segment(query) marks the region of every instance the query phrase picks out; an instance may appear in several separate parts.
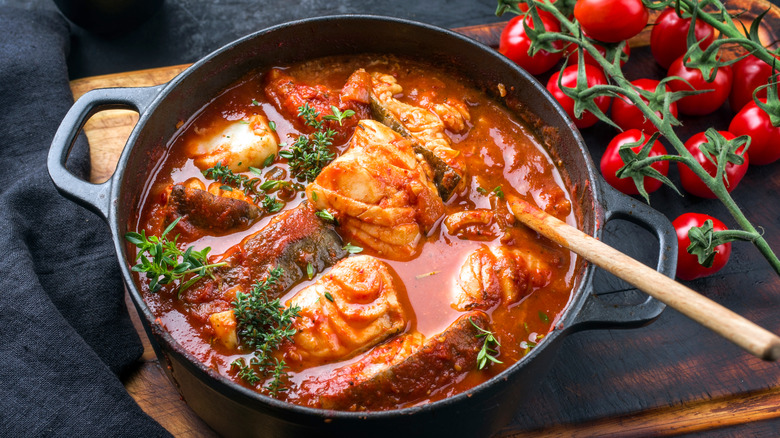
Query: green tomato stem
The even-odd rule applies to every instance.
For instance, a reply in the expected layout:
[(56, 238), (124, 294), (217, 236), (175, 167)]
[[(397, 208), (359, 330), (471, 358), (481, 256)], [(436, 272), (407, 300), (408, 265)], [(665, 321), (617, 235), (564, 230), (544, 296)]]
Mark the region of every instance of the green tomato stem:
[[(706, 171), (686, 148), (672, 128), (670, 121), (661, 119), (648, 105), (625, 77), (618, 63), (612, 64), (586, 39), (573, 36), (582, 34), (579, 26), (571, 21), (547, 0), (532, 0), (538, 8), (552, 14), (571, 35), (560, 34), (560, 39), (578, 44), (582, 50), (586, 50), (600, 65), (608, 77), (617, 84), (610, 91), (618, 92), (629, 100), (657, 127), (660, 132), (674, 148), (680, 156), (673, 160), (687, 165), (708, 187), (726, 207), (739, 226), (755, 239), (750, 239), (776, 272), (780, 276), (780, 261), (766, 241), (745, 216), (730, 195), (723, 182), (723, 178), (714, 178)], [(775, 60), (764, 48), (752, 41), (743, 37), (726, 12), (727, 24), (721, 23), (709, 14), (700, 14), (700, 18), (737, 43), (756, 48), (754, 55), (770, 64)], [(723, 4), (718, 0), (710, 0), (719, 10), (725, 11)], [(680, 0), (692, 10), (695, 6), (691, 0)], [(725, 164), (720, 164), (718, 175), (722, 175), (722, 168)]]

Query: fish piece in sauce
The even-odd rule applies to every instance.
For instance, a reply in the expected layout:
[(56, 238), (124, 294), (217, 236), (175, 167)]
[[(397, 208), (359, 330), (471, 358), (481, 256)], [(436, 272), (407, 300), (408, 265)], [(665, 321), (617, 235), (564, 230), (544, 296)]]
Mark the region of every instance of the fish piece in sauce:
[(326, 375), (302, 382), (302, 390), (310, 395), (310, 405), (326, 409), (357, 411), (391, 409), (403, 404), (426, 397), (439, 388), (456, 381), (468, 372), (477, 368), (477, 357), (484, 339), (476, 337), (481, 333), (477, 327), (490, 330), (490, 321), (488, 315), (480, 311), (472, 311), (461, 316), (441, 333), (426, 340), (418, 333), (406, 334), (375, 348), (357, 362), (337, 369)]
[(385, 257), (396, 259), (406, 259), (416, 254), (421, 244), (421, 237), (428, 232), (444, 213), (444, 205), (434, 186), (427, 176), (427, 164), (418, 162), (412, 149), (410, 142), (381, 123), (370, 120), (361, 120), (358, 125), (345, 153), (324, 168), (318, 177), (306, 189), (307, 198), (316, 209), (334, 210), (339, 223), (339, 231), (346, 240), (370, 247)]
[(499, 304), (509, 306), (520, 301), (536, 289), (543, 287), (550, 282), (553, 274), (553, 267), (544, 260), (533, 253), (517, 248), (503, 246), (493, 247), (483, 246), (468, 255), (460, 271), (454, 291), (452, 306), (458, 310), (463, 311), (474, 309), (487, 310)]
[(218, 235), (233, 231), (247, 230), (261, 215), (259, 208), (249, 202), (231, 197), (219, 196), (201, 189), (188, 187), (180, 184), (174, 184), (171, 188), (168, 198), (168, 207), (170, 211), (168, 215), (169, 223), (177, 218), (181, 218), (177, 226), (183, 228), (189, 236), (203, 234)]
[(283, 292), (299, 281), (307, 277), (307, 271), (309, 264), (315, 272), (321, 272), (347, 255), (340, 238), (332, 226), (319, 219), (306, 202), (294, 208), (283, 212), (276, 216), (258, 232), (249, 236), (214, 261), (227, 263), (213, 270), (214, 278), (204, 278), (182, 294), (182, 298), (191, 306), (192, 314), (204, 322), (211, 314), (230, 309), (238, 291), (248, 293), (255, 281), (266, 278), (271, 269), (280, 267), (283, 271), (275, 287), (268, 292), (271, 299), (281, 296)]
[(200, 130), (195, 129), (196, 136), (185, 146), (188, 156), (194, 159), (194, 163), (202, 172), (220, 163), (234, 172), (246, 172), (251, 167), (261, 168), (266, 159), (278, 152), (278, 141), (274, 132), (270, 129), (268, 121), (264, 115), (257, 114), (245, 119), (233, 121), (220, 131), (204, 129)]
[(371, 76), (371, 93), (370, 100), (372, 112), (375, 118), (410, 140), (413, 144), (414, 151), (425, 159), (433, 171), (433, 180), (443, 200), (447, 200), (455, 193), (465, 189), (466, 173), (465, 159), (460, 152), (454, 149), (444, 129), (460, 132), (464, 131), (470, 118), (468, 110), (464, 103), (444, 103), (428, 102), (430, 108), (419, 107), (402, 102), (394, 97), (404, 91), (393, 75), (374, 72)]
[(347, 79), (341, 90), (332, 90), (323, 85), (309, 85), (301, 83), (281, 69), (273, 69), (267, 74), (265, 90), (266, 95), (278, 110), (298, 122), (297, 128), (303, 132), (312, 133), (313, 128), (304, 124), (304, 120), (299, 115), (299, 108), (307, 105), (319, 113), (318, 120), (322, 120), (322, 116), (334, 114), (331, 108), (333, 105), (341, 111), (350, 110), (355, 112), (355, 116), (343, 119), (341, 123), (334, 121), (326, 121), (325, 126), (335, 131), (334, 142), (339, 143), (346, 141), (352, 133), (359, 120), (369, 118), (370, 114), (368, 105), (369, 99), (370, 76), (362, 69), (355, 72)]
[(405, 328), (409, 320), (411, 311), (403, 308), (401, 298), (405, 299), (405, 289), (387, 264), (373, 257), (364, 255), (345, 259), (339, 262), (326, 274), (314, 283), (297, 292), (287, 303), (288, 307), (296, 306), (300, 308), (299, 317), (295, 319), (293, 327), (297, 330), (290, 343), (286, 343), (282, 348), (285, 362), (294, 369), (317, 366), (349, 358), (370, 348)]

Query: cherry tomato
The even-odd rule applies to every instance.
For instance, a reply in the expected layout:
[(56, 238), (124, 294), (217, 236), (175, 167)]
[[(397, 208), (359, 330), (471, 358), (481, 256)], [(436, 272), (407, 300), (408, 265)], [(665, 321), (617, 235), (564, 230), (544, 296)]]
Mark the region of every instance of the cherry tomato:
[[(615, 173), (625, 165), (619, 154), (619, 147), (624, 144), (638, 142), (642, 137), (642, 132), (637, 129), (631, 129), (618, 134), (612, 139), (608, 145), (600, 161), (600, 167), (603, 177), (609, 184), (623, 193), (631, 195), (639, 194), (636, 186), (632, 178), (618, 178)], [(654, 178), (644, 177), (643, 181), (645, 189), (649, 193), (656, 191), (661, 187), (662, 182)], [(648, 156), (657, 156), (667, 154), (666, 148), (657, 140), (653, 145)], [(669, 161), (657, 161), (650, 166), (665, 176), (668, 175)], [(642, 144), (632, 148), (633, 151), (638, 153), (650, 138), (650, 134), (646, 134)]]
[[(768, 79), (772, 73), (772, 66), (752, 55), (750, 55), (732, 64), (733, 74), (733, 83), (731, 92), (729, 96), (729, 100), (732, 111), (737, 112), (749, 102), (753, 100), (753, 93), (755, 89), (768, 83)], [(757, 97), (766, 97), (767, 93), (766, 89), (762, 89), (757, 95)], [(780, 68), (780, 62), (778, 62), (778, 68)]]
[[(650, 44), (652, 55), (660, 65), (667, 69), (678, 58), (684, 55), (688, 49), (687, 42), (687, 36), (690, 26), (691, 18), (684, 19), (679, 16), (674, 8), (667, 8), (657, 18), (651, 33)], [(702, 41), (700, 47), (705, 50), (714, 40), (714, 29), (709, 25), (697, 19), (694, 31), (696, 41)]]
[[(577, 65), (579, 57), (578, 58), (579, 47), (573, 44), (572, 44), (567, 51), (568, 56), (567, 61), (567, 65)], [(584, 55), (584, 63), (592, 65), (601, 68), (598, 62), (586, 51)], [(620, 63), (621, 67), (626, 63), (628, 58), (630, 55), (630, 48), (628, 44), (625, 44), (622, 51), (625, 55), (625, 59), (621, 59)], [(593, 43), (598, 52), (603, 56), (606, 54), (606, 49), (601, 45), (597, 43)]]
[[(752, 100), (739, 111), (732, 120), (729, 126), (728, 131), (736, 136), (745, 135), (750, 136), (751, 140), (749, 148), (749, 152), (751, 164), (763, 165), (772, 163), (780, 159), (780, 127), (773, 127), (770, 121), (769, 115), (754, 102)], [(767, 98), (762, 98), (761, 101), (765, 103)]]
[(706, 81), (699, 70), (685, 67), (683, 63), (683, 56), (673, 62), (668, 71), (668, 76), (678, 76), (688, 81), (691, 86), (680, 80), (669, 81), (669, 86), (673, 91), (688, 90), (712, 90), (708, 92), (691, 96), (687, 96), (677, 101), (678, 109), (680, 113), (688, 115), (706, 115), (715, 111), (727, 100), (732, 84), (732, 71), (730, 66), (724, 66), (719, 68), (712, 82)]
[(717, 272), (725, 266), (730, 256), (731, 250), (731, 243), (729, 242), (718, 245), (715, 249), (716, 253), (712, 266), (708, 268), (698, 264), (698, 257), (686, 251), (691, 242), (687, 232), (692, 228), (702, 226), (707, 219), (712, 220), (714, 231), (721, 231), (728, 230), (723, 222), (709, 215), (696, 213), (684, 213), (672, 222), (676, 232), (678, 241), (678, 255), (676, 275), (680, 280), (688, 281), (711, 275)]
[(604, 42), (611, 43), (626, 40), (638, 34), (647, 24), (649, 15), (641, 0), (577, 0), (574, 9), (574, 16), (581, 26), (584, 32), (594, 39)]
[[(638, 129), (646, 133), (648, 136), (658, 130), (654, 124), (645, 118), (644, 114), (632, 103), (626, 98), (622, 96), (613, 100), (611, 112), (612, 120), (624, 130), (634, 129)], [(660, 81), (649, 79), (639, 79), (631, 82), (636, 87), (643, 90), (654, 92)], [(677, 117), (678, 112), (676, 102), (673, 102), (670, 107), (670, 111), (673, 116)], [(656, 115), (661, 116), (661, 112), (657, 110)], [(669, 88), (667, 85), (667, 92)]]
[[(679, 163), (678, 168), (684, 190), (694, 195), (704, 198), (716, 198), (715, 194), (684, 164)], [(711, 176), (715, 176), (717, 171), (716, 165), (710, 161), (700, 149), (699, 146), (708, 140), (703, 132), (695, 135), (685, 142), (685, 147)], [(744, 153), (744, 163), (739, 165), (732, 163), (726, 164), (724, 179), (728, 192), (733, 191), (737, 186), (747, 171), (749, 163), (748, 153)], [(736, 138), (732, 133), (725, 131), (717, 131), (728, 140)], [(736, 151), (740, 152), (744, 149), (744, 145)]]
[[(578, 128), (585, 128), (593, 125), (599, 120), (596, 116), (588, 111), (583, 112), (580, 119), (575, 118), (574, 111), (574, 100), (568, 96), (559, 88), (558, 83), (560, 72), (557, 72), (550, 77), (547, 83), (546, 87), (560, 104)], [(588, 86), (603, 85), (607, 84), (607, 80), (603, 72), (597, 67), (586, 64), (585, 69), (586, 78)], [(560, 81), (564, 87), (573, 87), (577, 86), (578, 69), (577, 65), (566, 67), (563, 71), (563, 76)], [(609, 96), (600, 96), (595, 99), (597, 107), (604, 113), (609, 106), (611, 99)]]
[[(501, 34), (499, 46), (499, 51), (531, 74), (538, 75), (547, 71), (555, 65), (562, 57), (562, 52), (551, 53), (543, 50), (538, 52), (535, 56), (530, 56), (528, 52), (531, 42), (525, 31), (523, 23), (523, 16), (516, 16), (506, 25)], [(539, 15), (545, 29), (551, 32), (560, 32), (560, 26), (553, 16), (540, 10)], [(527, 18), (527, 22), (531, 28), (535, 28), (530, 15)], [(562, 42), (558, 41), (552, 44), (557, 48), (562, 48)]]

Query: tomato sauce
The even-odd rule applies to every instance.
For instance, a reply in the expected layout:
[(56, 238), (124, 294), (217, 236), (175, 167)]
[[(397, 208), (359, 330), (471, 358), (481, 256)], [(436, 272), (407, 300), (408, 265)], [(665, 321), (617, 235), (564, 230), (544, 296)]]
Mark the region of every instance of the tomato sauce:
[[(501, 104), (482, 91), (471, 87), (468, 81), (424, 63), (391, 57), (362, 55), (350, 57), (329, 58), (280, 68), (301, 83), (338, 91), (357, 68), (392, 74), (404, 90), (397, 99), (416, 106), (428, 100), (445, 101), (449, 99), (464, 102), (470, 114), (467, 130), (447, 133), (453, 148), (463, 154), (467, 167), (466, 190), (456, 194), (445, 203), (445, 217), (464, 210), (491, 209), (506, 202), (505, 197), (516, 195), (576, 227), (576, 221), (570, 205), (570, 196), (560, 175), (537, 135)], [(433, 389), (427, 398), (410, 401), (408, 406), (440, 399), (467, 389), (496, 375), (520, 359), (550, 331), (569, 302), (575, 274), (575, 255), (507, 217), (511, 226), (503, 229), (496, 223), (467, 226), (452, 236), (441, 221), (424, 237), (420, 250), (412, 260), (390, 260), (366, 248), (362, 254), (374, 255), (388, 264), (403, 283), (414, 317), (407, 328), (431, 337), (448, 327), (461, 313), (452, 306), (452, 295), (461, 267), (469, 254), (480, 247), (504, 245), (527, 251), (551, 267), (550, 278), (543, 287), (536, 287), (520, 301), (507, 306), (498, 305), (486, 310), (491, 319), (491, 327), (500, 343), (498, 358), (502, 363), (491, 363), (483, 370), (475, 369), (447, 387)], [(274, 123), (278, 141), (289, 144), (306, 129), (300, 121), (275, 106), (264, 91), (267, 71), (251, 73), (212, 100), (183, 124), (168, 144), (165, 154), (146, 184), (146, 192), (137, 208), (136, 231), (145, 230), (147, 235), (158, 235), (168, 224), (164, 211), (170, 185), (195, 179), (207, 186), (211, 183), (186, 153), (186, 145), (205, 131), (220, 130), (228, 123), (260, 113)], [(214, 340), (214, 332), (202, 317), (196, 317), (190, 304), (178, 298), (176, 285), (165, 286), (158, 293), (151, 293), (145, 277), (138, 275), (136, 280), (152, 311), (176, 340), (202, 362), (244, 385), (230, 368), (231, 361), (248, 355), (227, 348)], [(220, 235), (179, 236), (180, 246), (211, 247), (212, 258), (216, 258), (268, 224), (273, 215), (266, 215), (246, 230)], [(300, 381), (358, 360), (359, 356), (344, 361), (290, 373), (290, 390), (277, 396), (295, 403), (310, 404), (311, 394), (298, 392)], [(262, 169), (296, 184), (304, 184), (290, 176), (285, 159), (277, 157), (272, 165)], [(297, 191), (285, 199), (284, 211), (295, 207), (305, 199), (304, 191)], [(283, 303), (311, 281), (305, 280), (292, 287), (282, 299)], [(332, 147), (335, 153), (342, 153), (348, 145), (348, 138)]]

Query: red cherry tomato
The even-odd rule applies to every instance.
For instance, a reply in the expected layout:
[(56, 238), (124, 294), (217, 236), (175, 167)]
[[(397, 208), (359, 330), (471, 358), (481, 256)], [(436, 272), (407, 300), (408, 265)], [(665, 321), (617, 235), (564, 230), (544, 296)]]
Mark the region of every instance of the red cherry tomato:
[[(538, 75), (547, 71), (555, 65), (562, 57), (562, 52), (551, 53), (543, 50), (531, 57), (528, 53), (531, 41), (525, 32), (523, 21), (524, 16), (516, 16), (506, 25), (501, 34), (499, 46), (499, 51), (531, 74)], [(547, 31), (556, 32), (560, 32), (560, 25), (550, 14), (540, 11), (539, 15), (544, 27)], [(530, 15), (526, 17), (530, 28), (535, 28)], [(562, 48), (562, 42), (558, 41), (552, 44), (557, 48)]]
[[(770, 121), (769, 115), (754, 102), (752, 100), (739, 111), (732, 120), (727, 130), (736, 136), (745, 135), (750, 136), (751, 140), (749, 148), (749, 152), (751, 164), (763, 165), (772, 163), (780, 159), (780, 127), (773, 127)], [(767, 98), (762, 98), (761, 101), (765, 103)]]
[[(567, 65), (577, 65), (579, 57), (578, 58), (579, 47), (573, 44), (567, 51), (568, 56), (567, 61)], [(601, 68), (598, 62), (586, 51), (584, 55), (584, 63), (592, 65)], [(625, 55), (625, 59), (621, 59), (620, 63), (621, 67), (626, 63), (628, 58), (630, 55), (630, 48), (628, 44), (625, 44), (622, 51)], [(603, 57), (606, 53), (605, 47), (597, 43), (593, 43), (595, 47)]]
[[(560, 72), (557, 72), (550, 77), (547, 83), (546, 87), (560, 104), (578, 128), (585, 128), (593, 125), (599, 120), (596, 116), (588, 111), (583, 112), (580, 119), (576, 119), (574, 113), (574, 100), (563, 92), (559, 87), (558, 83)], [(604, 73), (598, 68), (586, 63), (585, 68), (586, 81), (589, 87), (597, 85), (604, 85), (608, 83)], [(560, 81), (564, 87), (574, 87), (577, 85), (578, 67), (576, 65), (567, 67), (563, 71), (563, 76)], [(600, 96), (595, 99), (597, 107), (604, 113), (609, 106), (611, 99), (609, 96)]]
[(678, 109), (680, 113), (688, 115), (705, 115), (716, 111), (727, 99), (731, 90), (732, 82), (732, 70), (728, 65), (719, 68), (712, 82), (706, 81), (699, 70), (685, 67), (683, 63), (683, 56), (673, 62), (668, 71), (668, 76), (678, 76), (688, 81), (691, 86), (680, 80), (669, 81), (669, 86), (673, 91), (688, 90), (712, 90), (708, 92), (691, 96), (687, 96), (677, 101)]
[(638, 34), (647, 24), (649, 15), (641, 0), (577, 0), (574, 9), (574, 16), (581, 26), (584, 32), (594, 39), (604, 42), (612, 43), (626, 40)]
[[(704, 198), (716, 198), (715, 194), (684, 164), (679, 163), (678, 168), (684, 190), (694, 195)], [(711, 162), (700, 149), (699, 146), (708, 140), (703, 132), (693, 136), (685, 143), (685, 147), (711, 176), (715, 176), (717, 171), (716, 165)], [(749, 163), (748, 153), (744, 153), (744, 160), (743, 164), (739, 165), (732, 163), (726, 164), (724, 179), (728, 192), (733, 191), (737, 186), (747, 171)], [(718, 132), (728, 140), (734, 139), (736, 137), (729, 132), (723, 131)], [(744, 149), (744, 145), (736, 151), (740, 152)]]
[[(645, 118), (644, 114), (632, 103), (626, 98), (622, 96), (613, 100), (611, 112), (612, 120), (624, 130), (634, 129), (638, 129), (646, 133), (648, 136), (658, 130), (654, 124)], [(636, 87), (643, 90), (654, 92), (660, 81), (649, 79), (639, 79), (631, 82)], [(673, 116), (677, 117), (677, 106), (675, 101), (670, 105), (670, 111)], [(661, 112), (657, 110), (656, 115), (661, 116)], [(669, 88), (667, 85), (667, 92)]]
[[(614, 137), (608, 145), (600, 161), (600, 167), (603, 177), (609, 184), (623, 193), (631, 195), (639, 194), (636, 186), (632, 178), (618, 178), (615, 173), (625, 165), (619, 154), (620, 145), (638, 142), (642, 137), (642, 132), (637, 129), (631, 129), (623, 132)], [(644, 177), (643, 181), (645, 189), (649, 193), (656, 191), (661, 187), (662, 182), (654, 178)], [(666, 148), (659, 142), (655, 141), (648, 156), (657, 156), (667, 154)], [(668, 175), (669, 161), (657, 161), (650, 166), (655, 169), (665, 176)], [(631, 149), (638, 153), (647, 142), (650, 135), (646, 133), (642, 144)]]
[[(755, 89), (768, 83), (768, 79), (772, 73), (772, 66), (759, 59), (751, 54), (732, 65), (733, 75), (733, 83), (729, 99), (731, 110), (737, 112), (749, 102), (753, 100), (753, 93)], [(767, 93), (766, 89), (762, 89), (757, 95), (757, 97), (766, 97)], [(777, 67), (780, 68), (780, 60)]]
[[(687, 43), (687, 36), (690, 26), (691, 18), (684, 19), (679, 16), (674, 8), (666, 8), (658, 17), (652, 29), (650, 40), (650, 45), (652, 54), (658, 63), (666, 69), (678, 58), (684, 55), (688, 48)], [(694, 32), (696, 41), (702, 41), (700, 47), (705, 50), (714, 40), (714, 28), (700, 20), (696, 20)]]
[(711, 275), (717, 272), (725, 266), (730, 256), (731, 250), (731, 243), (729, 242), (718, 245), (715, 249), (716, 253), (712, 266), (708, 268), (698, 264), (698, 257), (686, 251), (691, 242), (687, 232), (692, 228), (702, 226), (707, 219), (713, 220), (713, 229), (716, 231), (723, 231), (728, 229), (723, 222), (709, 215), (696, 213), (684, 213), (672, 222), (676, 232), (678, 241), (678, 255), (676, 277), (682, 280), (687, 281)]

